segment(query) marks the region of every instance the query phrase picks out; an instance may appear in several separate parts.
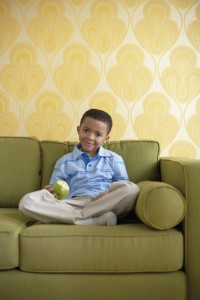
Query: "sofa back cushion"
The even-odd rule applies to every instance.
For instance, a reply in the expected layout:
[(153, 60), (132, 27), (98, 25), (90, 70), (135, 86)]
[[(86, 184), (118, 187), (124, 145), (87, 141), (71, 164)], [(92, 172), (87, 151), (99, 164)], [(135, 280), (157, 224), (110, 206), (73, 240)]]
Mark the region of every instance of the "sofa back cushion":
[(110, 142), (104, 147), (117, 153), (123, 157), (127, 170), (130, 180), (136, 183), (146, 180), (160, 180), (159, 163), (158, 164), (160, 150), (159, 143), (155, 141), (145, 140), (124, 140), (117, 142)]
[[(159, 150), (160, 150), (158, 142), (154, 141), (136, 140), (126, 140), (122, 141), (118, 141), (108, 142), (104, 147), (121, 155), (124, 159), (130, 180), (136, 183), (141, 181), (148, 180), (160, 180), (158, 158), (159, 160)], [(52, 173), (55, 162), (62, 156), (72, 151), (74, 147), (75, 143), (65, 142), (45, 141), (41, 141), (42, 155), (42, 187), (48, 183)]]
[(40, 147), (40, 143), (37, 139), (33, 138), (17, 137), (0, 137), (0, 207), (18, 207), (18, 204), (22, 196), (27, 193), (36, 190), (40, 189), (40, 183), (41, 179), (40, 172), (41, 161), (40, 154), (41, 152)]

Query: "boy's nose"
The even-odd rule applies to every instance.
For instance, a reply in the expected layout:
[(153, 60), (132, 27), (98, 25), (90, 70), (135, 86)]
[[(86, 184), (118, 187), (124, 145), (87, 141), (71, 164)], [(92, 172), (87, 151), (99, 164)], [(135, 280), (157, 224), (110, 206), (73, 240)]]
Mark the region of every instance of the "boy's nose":
[(95, 136), (94, 133), (90, 133), (92, 132), (88, 133), (87, 138), (93, 140)]

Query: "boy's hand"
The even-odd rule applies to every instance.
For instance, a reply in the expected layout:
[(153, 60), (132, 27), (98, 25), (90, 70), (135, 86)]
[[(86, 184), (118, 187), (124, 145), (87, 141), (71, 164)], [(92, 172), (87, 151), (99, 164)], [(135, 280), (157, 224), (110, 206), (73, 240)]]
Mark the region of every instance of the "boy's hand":
[(44, 186), (44, 189), (48, 190), (51, 194), (52, 193), (55, 198), (57, 198), (56, 192), (55, 194), (54, 192), (54, 188), (53, 190), (52, 185), (48, 185)]
[(100, 194), (96, 196), (96, 199), (99, 199), (106, 195), (108, 192), (104, 192), (100, 193)]

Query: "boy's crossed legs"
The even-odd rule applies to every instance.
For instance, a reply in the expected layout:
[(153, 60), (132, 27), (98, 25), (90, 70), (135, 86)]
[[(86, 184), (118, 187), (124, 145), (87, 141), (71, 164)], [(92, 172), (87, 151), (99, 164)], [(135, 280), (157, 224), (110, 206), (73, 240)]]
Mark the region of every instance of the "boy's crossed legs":
[(116, 225), (117, 221), (116, 217), (127, 213), (132, 209), (139, 193), (139, 187), (135, 184), (129, 181), (113, 182), (109, 190), (105, 195), (98, 199), (90, 197), (77, 197), (72, 199), (60, 200), (56, 200), (53, 195), (46, 190), (42, 190), (27, 194), (20, 200), (19, 209), (22, 214), (30, 218), (47, 223), (62, 223), (84, 225)]

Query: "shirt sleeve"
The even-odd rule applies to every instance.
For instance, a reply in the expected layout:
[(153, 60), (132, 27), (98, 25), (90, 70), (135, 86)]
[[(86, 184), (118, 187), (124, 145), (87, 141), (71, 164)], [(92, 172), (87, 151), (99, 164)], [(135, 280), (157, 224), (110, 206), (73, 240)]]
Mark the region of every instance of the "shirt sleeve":
[(50, 179), (49, 184), (53, 184), (54, 182), (58, 180), (62, 180), (66, 181), (66, 177), (63, 172), (62, 170), (62, 166), (64, 162), (64, 157), (61, 158), (57, 161), (55, 165)]
[(113, 165), (114, 173), (113, 179), (114, 183), (116, 181), (125, 181), (129, 180), (128, 174), (126, 168), (124, 161), (122, 157), (118, 155), (116, 155), (114, 161), (114, 167)]

